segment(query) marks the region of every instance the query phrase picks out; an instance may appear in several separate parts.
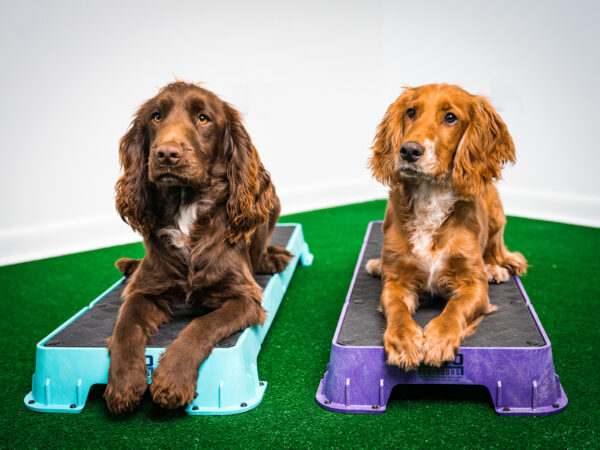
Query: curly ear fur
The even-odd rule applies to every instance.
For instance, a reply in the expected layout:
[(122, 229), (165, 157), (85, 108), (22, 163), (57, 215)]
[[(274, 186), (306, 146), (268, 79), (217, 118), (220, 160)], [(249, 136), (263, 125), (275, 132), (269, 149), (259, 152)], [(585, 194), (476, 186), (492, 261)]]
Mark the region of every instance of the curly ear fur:
[(227, 238), (230, 243), (235, 243), (242, 238), (247, 242), (256, 228), (267, 221), (273, 205), (273, 197), (274, 193), (269, 174), (264, 168), (246, 130), (243, 126), (238, 112), (226, 103), (225, 112), (227, 121), (224, 133), (224, 142), (223, 146), (229, 186), (229, 195), (227, 203), (227, 209), (229, 221), (227, 232)]
[(408, 88), (388, 108), (382, 122), (378, 125), (376, 134), (372, 148), (373, 153), (369, 161), (369, 166), (374, 177), (380, 182), (387, 185), (391, 185), (395, 182), (397, 177), (395, 168), (396, 164), (395, 155), (403, 136), (403, 132), (404, 114), (407, 104), (413, 93), (412, 89)]
[(493, 181), (501, 179), (501, 170), (505, 164), (515, 162), (515, 148), (511, 137), (505, 124), (486, 98), (479, 96), (474, 96), (474, 100), (471, 120), (460, 142), (454, 158), (454, 167), (452, 173), (452, 181), (455, 188), (461, 197), (467, 197), (479, 194)]
[(124, 172), (117, 182), (116, 187), (116, 205), (121, 218), (135, 230), (146, 237), (155, 226), (155, 216), (152, 210), (152, 197), (148, 175), (147, 161), (148, 157), (147, 150), (148, 144), (141, 115), (142, 108), (138, 112), (130, 128), (120, 141), (119, 148), (119, 154), (121, 166)]

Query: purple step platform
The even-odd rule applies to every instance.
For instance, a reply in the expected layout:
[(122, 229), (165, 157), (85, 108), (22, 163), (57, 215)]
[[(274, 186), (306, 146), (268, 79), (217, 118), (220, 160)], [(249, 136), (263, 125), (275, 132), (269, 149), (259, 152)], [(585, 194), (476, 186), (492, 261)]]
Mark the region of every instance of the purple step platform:
[[(328, 410), (339, 412), (380, 414), (384, 412), (393, 387), (399, 384), (483, 385), (489, 390), (497, 413), (501, 415), (532, 416), (553, 414), (562, 411), (567, 406), (567, 399), (554, 368), (550, 342), (532, 306), (519, 278), (515, 276), (505, 283), (490, 285), (490, 300), (499, 310), (484, 318), (477, 331), (463, 342), (455, 361), (438, 368), (422, 365), (415, 371), (407, 372), (397, 367), (386, 365), (382, 339), (386, 319), (378, 309), (382, 281), (369, 276), (363, 267), (368, 259), (379, 257), (383, 241), (382, 222), (376, 221), (369, 224), (347, 297), (333, 339), (329, 364), (315, 396), (318, 404)], [(421, 305), (413, 317), (421, 327), (443, 310), (444, 300), (421, 298)]]

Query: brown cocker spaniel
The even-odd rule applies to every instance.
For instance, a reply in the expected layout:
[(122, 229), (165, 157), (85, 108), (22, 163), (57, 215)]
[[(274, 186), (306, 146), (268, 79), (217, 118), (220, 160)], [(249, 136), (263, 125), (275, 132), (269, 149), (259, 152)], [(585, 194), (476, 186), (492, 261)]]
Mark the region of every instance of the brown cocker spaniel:
[(108, 343), (110, 366), (105, 396), (109, 410), (118, 413), (133, 410), (148, 387), (146, 375), (145, 349), (148, 339), (163, 324), (171, 320), (171, 302), (184, 300), (204, 314), (193, 320), (167, 349), (153, 373), (150, 389), (153, 400), (167, 409), (183, 406), (193, 401), (200, 366), (218, 342), (237, 331), (264, 322), (265, 312), (261, 305), (262, 291), (252, 276), (255, 272), (274, 273), (283, 270), (291, 256), (284, 248), (266, 246), (280, 211), (280, 204), (268, 173), (264, 168), (237, 111), (214, 94), (194, 84), (175, 82), (162, 88), (157, 96), (144, 103), (136, 114), (130, 129), (120, 141), (120, 159), (124, 172), (116, 184), (118, 210), (122, 218), (136, 231), (142, 234), (146, 251), (143, 260), (120, 259), (116, 266), (130, 278), (123, 295), (124, 300), (112, 335)]
[[(522, 254), (509, 252), (504, 244), (503, 233), (506, 220), (494, 180), (500, 179), (503, 164), (515, 161), (515, 147), (505, 124), (485, 98), (473, 95), (454, 85), (434, 84), (407, 89), (388, 109), (377, 131), (370, 164), (374, 177), (391, 188), (384, 223), (384, 244), (381, 258), (368, 261), (367, 269), (371, 275), (382, 276), (383, 287), (381, 303), (387, 322), (384, 337), (384, 345), (389, 363), (410, 370), (417, 368), (421, 362), (435, 367), (453, 359), (464, 338), (474, 332), (483, 317), (495, 309), (488, 299), (488, 282), (508, 281), (509, 273), (523, 274), (528, 265)], [(420, 294), (437, 294), (449, 299), (441, 315), (435, 318), (422, 330), (412, 319)]]

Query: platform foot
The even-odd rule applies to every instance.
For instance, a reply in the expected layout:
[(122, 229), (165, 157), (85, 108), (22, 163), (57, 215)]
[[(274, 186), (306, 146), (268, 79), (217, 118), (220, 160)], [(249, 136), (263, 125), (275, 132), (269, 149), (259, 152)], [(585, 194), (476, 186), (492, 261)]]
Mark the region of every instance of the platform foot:
[(384, 402), (381, 395), (379, 400), (371, 404), (366, 405), (352, 404), (350, 399), (347, 397), (344, 403), (332, 401), (326, 397), (326, 389), (327, 371), (320, 383), (316, 396), (316, 402), (324, 409), (335, 412), (370, 414), (382, 414), (385, 412), (387, 405), (387, 401)]
[(314, 257), (314, 256), (309, 250), (308, 244), (305, 243), (303, 246), (302, 252), (300, 256), (300, 261), (303, 266), (308, 266), (312, 265)]

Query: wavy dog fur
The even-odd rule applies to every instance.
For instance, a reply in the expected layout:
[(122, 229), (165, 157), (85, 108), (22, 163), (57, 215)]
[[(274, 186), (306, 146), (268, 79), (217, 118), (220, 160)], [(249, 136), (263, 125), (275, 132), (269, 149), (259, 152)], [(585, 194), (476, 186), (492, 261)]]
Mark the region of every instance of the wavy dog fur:
[(185, 300), (202, 314), (191, 322), (167, 349), (153, 374), (150, 389), (154, 401), (167, 409), (183, 406), (193, 401), (199, 369), (217, 342), (237, 331), (264, 322), (265, 314), (261, 305), (262, 291), (253, 278), (254, 272), (275, 273), (284, 269), (291, 256), (284, 248), (266, 246), (280, 212), (280, 204), (268, 173), (264, 168), (237, 111), (214, 94), (196, 85), (178, 81), (162, 88), (157, 96), (144, 103), (136, 113), (132, 125), (120, 142), (119, 151), (123, 173), (116, 185), (116, 206), (123, 220), (143, 236), (146, 252), (143, 260), (121, 259), (115, 264), (129, 279), (116, 325), (108, 344), (111, 360), (105, 397), (110, 411), (120, 413), (133, 410), (148, 387), (144, 351), (149, 337), (171, 318), (171, 302)]
[[(469, 94), (457, 85), (433, 84), (405, 90), (397, 100), (391, 104), (377, 130), (369, 165), (375, 178), (391, 188), (384, 223), (384, 244), (381, 258), (368, 261), (366, 269), (372, 276), (382, 276), (383, 287), (381, 305), (386, 317), (384, 345), (390, 363), (412, 371), (422, 362), (436, 366), (453, 359), (463, 339), (474, 331), (484, 316), (496, 309), (489, 303), (488, 282), (508, 281), (509, 273), (524, 274), (527, 267), (526, 259), (519, 253), (510, 253), (504, 244), (503, 233), (506, 220), (494, 181), (501, 178), (501, 169), (507, 163), (515, 163), (514, 144), (505, 124), (485, 97)], [(441, 295), (449, 299), (441, 315), (435, 318), (422, 330), (412, 319), (420, 294)]]

